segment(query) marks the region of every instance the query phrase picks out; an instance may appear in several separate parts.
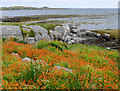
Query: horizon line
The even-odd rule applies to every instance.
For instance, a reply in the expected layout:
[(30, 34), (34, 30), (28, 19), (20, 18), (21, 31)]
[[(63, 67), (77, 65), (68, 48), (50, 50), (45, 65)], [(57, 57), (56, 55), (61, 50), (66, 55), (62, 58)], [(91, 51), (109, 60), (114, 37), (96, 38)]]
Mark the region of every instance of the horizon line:
[[(70, 7), (69, 8), (65, 8), (65, 7), (49, 7), (50, 6), (34, 7), (34, 6), (24, 6), (24, 5), (20, 5), (19, 7), (22, 6), (22, 7), (31, 7), (31, 8), (44, 8), (44, 7), (48, 7), (48, 8), (65, 8), (65, 9), (80, 9), (80, 8), (83, 8), (83, 7), (70, 8)], [(114, 8), (116, 9), (120, 7), (93, 7), (93, 8), (101, 8), (101, 9), (107, 9), (108, 8), (114, 9)], [(8, 7), (9, 8), (9, 7), (15, 7), (15, 5), (12, 5), (12, 6), (2, 6), (2, 7), (0, 7), (1, 9), (2, 7)], [(18, 6), (18, 5), (17, 5)], [(84, 7), (85, 8), (85, 7)], [(87, 8), (88, 8), (88, 7)], [(89, 7), (90, 8), (90, 7)], [(92, 9), (92, 8), (91, 9)]]

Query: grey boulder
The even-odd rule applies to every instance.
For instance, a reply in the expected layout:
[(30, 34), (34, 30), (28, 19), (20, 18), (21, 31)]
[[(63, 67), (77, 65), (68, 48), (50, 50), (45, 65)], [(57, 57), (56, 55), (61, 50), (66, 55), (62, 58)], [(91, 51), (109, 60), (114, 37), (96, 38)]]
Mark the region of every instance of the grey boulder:
[(105, 39), (106, 40), (111, 40), (110, 34), (104, 33), (104, 35), (103, 33), (101, 37)]
[(79, 29), (71, 29), (72, 34), (73, 33), (76, 33), (80, 31)]
[(86, 33), (84, 32), (79, 32), (75, 34), (79, 37), (87, 36), (86, 35)]
[(86, 31), (86, 36), (91, 36), (96, 37), (97, 34), (93, 32), (89, 31)]
[(65, 28), (62, 26), (55, 26), (54, 31), (61, 33), (63, 35), (65, 31)]
[[(40, 38), (41, 39), (41, 36), (42, 36), (42, 39), (49, 41), (51, 40), (47, 30), (44, 28), (37, 25), (31, 25), (27, 27), (31, 28), (36, 34), (40, 34), (41, 35), (40, 37), (38, 36), (37, 35), (37, 40), (38, 42)], [(39, 38), (38, 38), (38, 37), (39, 37)]]
[(19, 26), (7, 25), (0, 25), (0, 26), (2, 30), (2, 37), (9, 38), (10, 36), (14, 37), (18, 37), (19, 39), (23, 39), (21, 30)]
[(66, 36), (64, 40), (66, 42), (70, 41), (72, 38), (71, 36)]
[(50, 30), (50, 35), (52, 40), (62, 40), (62, 36), (61, 33), (60, 33), (56, 31)]
[(81, 43), (87, 40), (85, 38), (77, 37), (76, 37), (71, 38), (77, 42), (77, 43)]

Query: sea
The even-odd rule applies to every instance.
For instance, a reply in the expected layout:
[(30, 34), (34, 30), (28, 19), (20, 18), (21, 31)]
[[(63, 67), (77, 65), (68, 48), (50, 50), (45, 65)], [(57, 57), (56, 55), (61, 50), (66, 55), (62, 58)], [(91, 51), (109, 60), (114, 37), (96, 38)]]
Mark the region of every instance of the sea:
[[(91, 8), (70, 8), (66, 9), (55, 9), (39, 10), (3, 10), (2, 13), (2, 17), (9, 16), (7, 17), (21, 16), (25, 16), (40, 15), (86, 15), (90, 16), (88, 15), (94, 15), (90, 17), (84, 16), (86, 17), (75, 17), (73, 18), (74, 17), (68, 18), (56, 18), (48, 19), (48, 21), (51, 20), (63, 20), (69, 23), (73, 23), (78, 25), (79, 27), (83, 29), (93, 30), (100, 29), (98, 30), (103, 29), (117, 29), (118, 27), (118, 9), (116, 8), (93, 8), (95, 9)], [(92, 17), (95, 15), (103, 15), (107, 16), (103, 18), (99, 17)]]

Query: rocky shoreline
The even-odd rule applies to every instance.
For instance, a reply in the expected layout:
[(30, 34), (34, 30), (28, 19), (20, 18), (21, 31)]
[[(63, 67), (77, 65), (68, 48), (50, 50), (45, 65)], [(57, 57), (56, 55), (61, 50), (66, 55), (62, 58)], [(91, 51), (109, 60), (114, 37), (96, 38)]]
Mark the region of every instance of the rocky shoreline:
[[(36, 43), (37, 41), (44, 40), (51, 41), (56, 40), (64, 42), (70, 45), (71, 44), (75, 44), (80, 43), (88, 45), (94, 45), (107, 48), (107, 49), (111, 49), (120, 50), (120, 44), (118, 39), (112, 38), (109, 34), (103, 33), (105, 34), (100, 34), (89, 31), (85, 29), (81, 29), (76, 26), (77, 25), (71, 24), (63, 24), (63, 26), (55, 26), (54, 30), (49, 30), (49, 31), (44, 28), (37, 25), (28, 25), (30, 26), (23, 25), (20, 27), (21, 26), (5, 25), (1, 25), (0, 27), (2, 27), (2, 36), (3, 38), (7, 38), (11, 36), (13, 37), (17, 37), (19, 40), (23, 40), (29, 43)], [(35, 32), (35, 35), (34, 36), (30, 36), (29, 34), (31, 31)]]

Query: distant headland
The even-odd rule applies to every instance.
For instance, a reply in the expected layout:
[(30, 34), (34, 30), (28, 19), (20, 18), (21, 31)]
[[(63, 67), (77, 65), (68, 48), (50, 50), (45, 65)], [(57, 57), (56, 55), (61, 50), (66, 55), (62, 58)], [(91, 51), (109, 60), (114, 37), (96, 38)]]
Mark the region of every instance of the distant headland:
[(0, 10), (36, 10), (49, 9), (67, 9), (65, 8), (50, 8), (46, 6), (40, 7), (41, 8), (35, 7), (30, 7), (18, 6), (13, 6), (9, 7), (0, 7)]

